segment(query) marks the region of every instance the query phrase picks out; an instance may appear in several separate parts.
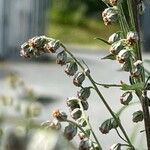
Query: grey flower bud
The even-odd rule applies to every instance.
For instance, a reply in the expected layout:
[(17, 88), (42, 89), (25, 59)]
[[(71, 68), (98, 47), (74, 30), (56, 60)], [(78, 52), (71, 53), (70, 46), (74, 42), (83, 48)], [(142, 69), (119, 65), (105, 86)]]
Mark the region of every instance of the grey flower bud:
[(105, 9), (102, 14), (103, 20), (105, 25), (109, 25), (113, 22), (115, 22), (118, 18), (118, 11), (117, 7), (113, 6), (115, 7), (110, 7)]
[(82, 114), (82, 112), (79, 108), (75, 108), (71, 113), (72, 118), (76, 120), (80, 118)]
[(112, 118), (105, 120), (99, 128), (99, 130), (103, 133), (101, 134), (105, 134), (109, 133), (110, 130), (118, 127), (118, 123)]
[(86, 138), (85, 138), (82, 140), (81, 141), (79, 145), (79, 150), (89, 150), (92, 146), (92, 142)]
[(67, 106), (71, 108), (71, 110), (75, 110), (73, 109), (78, 108), (80, 107), (78, 103), (79, 101), (80, 100), (75, 97), (71, 97), (73, 98), (68, 98), (66, 104), (67, 102)]
[(67, 75), (72, 76), (77, 72), (78, 68), (77, 64), (75, 63), (77, 62), (71, 62), (69, 63), (68, 63), (66, 67), (65, 72)]
[(76, 74), (75, 75), (73, 79), (73, 84), (76, 86), (81, 86), (83, 81), (85, 80), (85, 74), (83, 72), (79, 72)]
[(88, 102), (86, 101), (81, 100), (81, 104), (82, 104), (84, 110), (88, 110), (89, 106)]
[(117, 55), (124, 47), (123, 43), (120, 39), (120, 41), (118, 41), (112, 44), (110, 48), (110, 53), (115, 54), (113, 55)]
[(125, 49), (123, 49), (118, 53), (117, 57), (117, 61), (118, 59), (119, 63), (124, 63), (125, 61), (129, 61), (128, 60), (131, 55), (130, 51)]
[(120, 40), (120, 34), (118, 33), (114, 33), (109, 37), (108, 41), (111, 45), (112, 44)]
[(138, 39), (138, 34), (135, 32), (130, 31), (130, 32), (127, 33), (127, 41), (129, 45), (132, 45), (134, 44), (138, 41), (139, 37)]
[(58, 110), (57, 110), (53, 112), (53, 117), (57, 119), (59, 121), (65, 121), (67, 118), (67, 114), (65, 112), (61, 112)]
[(91, 87), (84, 87), (86, 88), (82, 88), (77, 94), (79, 99), (83, 100), (87, 100), (89, 97), (91, 93), (90, 88)]
[(133, 97), (132, 92), (125, 92), (120, 98), (121, 104), (126, 105), (128, 105), (129, 104)]
[(56, 51), (60, 46), (60, 41), (58, 40), (52, 40), (46, 44), (45, 45), (44, 47), (45, 51), (55, 53)]
[(143, 120), (143, 112), (140, 110), (135, 112), (134, 111), (132, 121), (137, 123), (138, 122), (144, 121)]
[(56, 63), (61, 65), (65, 65), (67, 61), (67, 53), (64, 51), (63, 51), (57, 54), (57, 56)]
[(121, 144), (119, 143), (115, 144), (113, 144), (110, 148), (110, 150), (121, 150)]
[(77, 132), (77, 127), (71, 124), (69, 124), (69, 125), (65, 127), (64, 134), (65, 137), (70, 141), (71, 140), (76, 136)]
[(135, 69), (132, 74), (133, 77), (138, 77), (142, 74), (143, 70), (143, 64), (142, 66), (143, 62), (140, 60), (138, 60), (134, 63)]

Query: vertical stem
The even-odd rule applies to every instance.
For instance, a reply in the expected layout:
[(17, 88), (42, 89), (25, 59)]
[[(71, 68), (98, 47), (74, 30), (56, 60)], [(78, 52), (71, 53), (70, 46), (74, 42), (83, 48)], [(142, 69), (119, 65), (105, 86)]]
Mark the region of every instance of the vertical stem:
[(149, 104), (148, 100), (149, 101), (147, 97), (147, 91), (144, 91), (144, 97), (142, 99), (142, 103), (144, 118), (145, 130), (146, 130), (147, 144), (148, 150), (150, 150), (150, 117), (148, 105), (149, 105), (148, 102)]

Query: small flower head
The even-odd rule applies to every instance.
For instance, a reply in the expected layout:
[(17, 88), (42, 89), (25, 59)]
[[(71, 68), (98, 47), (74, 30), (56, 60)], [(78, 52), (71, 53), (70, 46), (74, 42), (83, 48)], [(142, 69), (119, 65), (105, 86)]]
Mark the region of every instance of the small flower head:
[(57, 110), (53, 112), (53, 117), (60, 121), (65, 121), (67, 118), (67, 114), (65, 112), (61, 112), (58, 110)]
[(130, 46), (131, 45), (135, 44), (138, 40), (139, 38), (138, 39), (138, 34), (135, 32), (130, 31), (130, 32), (127, 33), (127, 42)]
[(82, 110), (81, 112), (80, 108), (75, 108), (71, 113), (72, 118), (76, 120), (80, 118), (82, 114)]
[(109, 133), (110, 130), (118, 127), (118, 123), (112, 118), (105, 120), (99, 128), (99, 130), (103, 133), (101, 134), (105, 134)]
[(115, 54), (113, 55), (117, 55), (123, 48), (124, 50), (124, 46), (122, 41), (120, 41), (122, 40), (118, 41), (112, 44), (110, 48), (110, 53)]
[(133, 97), (132, 92), (125, 92), (120, 98), (120, 100), (121, 104), (126, 105), (128, 105), (129, 104)]
[(123, 49), (118, 53), (117, 58), (118, 62), (120, 63), (124, 63), (125, 61), (129, 61), (128, 60), (131, 55), (129, 50)]
[(61, 65), (65, 65), (67, 61), (67, 53), (64, 51), (63, 51), (57, 54), (57, 56), (56, 63)]
[(103, 12), (102, 14), (103, 20), (105, 25), (109, 25), (114, 22), (118, 19), (118, 11), (117, 7), (108, 7), (110, 8), (106, 8)]
[(136, 123), (139, 122), (143, 121), (143, 112), (140, 110), (135, 112), (134, 111), (132, 121)]
[(82, 83), (85, 79), (85, 74), (83, 72), (79, 72), (76, 74), (75, 75), (73, 79), (73, 83), (74, 85), (79, 87), (80, 85), (81, 87)]
[(83, 100), (87, 100), (89, 97), (91, 93), (90, 88), (91, 87), (84, 87), (86, 88), (82, 88), (77, 94), (79, 99)]
[(111, 45), (112, 44), (120, 40), (120, 34), (118, 33), (114, 33), (109, 37), (108, 41)]
[(82, 104), (84, 110), (88, 110), (89, 106), (88, 102), (83, 100), (81, 100), (81, 104)]
[(67, 101), (67, 106), (70, 107), (71, 110), (74, 110), (75, 108), (79, 108), (79, 103), (78, 105), (79, 99), (75, 97), (71, 97), (73, 98), (68, 98)]
[(137, 60), (134, 64), (135, 68), (134, 72), (132, 73), (132, 77), (138, 78), (142, 73), (143, 69), (143, 64), (142, 66), (143, 62), (141, 60)]
[(75, 63), (77, 62), (69, 62), (66, 67), (65, 72), (67, 75), (72, 76), (77, 72), (78, 68), (77, 64)]
[(58, 40), (53, 40), (51, 41), (46, 44), (45, 45), (44, 47), (45, 51), (55, 53), (56, 51), (60, 46), (60, 41)]

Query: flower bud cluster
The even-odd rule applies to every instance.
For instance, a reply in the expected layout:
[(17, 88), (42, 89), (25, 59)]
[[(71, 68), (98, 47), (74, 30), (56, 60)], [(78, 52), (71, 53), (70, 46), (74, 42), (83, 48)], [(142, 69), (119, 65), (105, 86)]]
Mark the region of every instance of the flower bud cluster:
[(36, 36), (38, 37), (34, 37), (28, 40), (28, 41), (21, 45), (21, 48), (20, 55), (26, 58), (30, 58), (35, 56), (35, 57), (40, 55), (44, 53), (51, 53), (49, 52), (55, 53), (56, 51), (60, 46), (60, 42), (57, 40), (48, 38), (45, 36)]
[(117, 21), (118, 17), (118, 10), (116, 6), (112, 7), (110, 7), (105, 9), (102, 13), (102, 17), (105, 25), (108, 25), (112, 24), (112, 23)]
[[(124, 39), (122, 38), (122, 34), (120, 32), (114, 33), (109, 37), (108, 42), (109, 43), (111, 44), (110, 49), (109, 48), (110, 54), (108, 56), (110, 55), (120, 63), (121, 65), (122, 70), (126, 71), (127, 72), (131, 71), (131, 61), (134, 62), (135, 62), (134, 66), (135, 69), (133, 73), (133, 77), (134, 75), (135, 77), (140, 75), (142, 71), (142, 63), (138, 60), (136, 63), (135, 61), (134, 49), (134, 45), (138, 42), (138, 36), (136, 32), (134, 32), (130, 31), (129, 33), (128, 31), (126, 38)], [(107, 58), (110, 59), (107, 56), (103, 58)], [(132, 68), (133, 70), (133, 65)]]

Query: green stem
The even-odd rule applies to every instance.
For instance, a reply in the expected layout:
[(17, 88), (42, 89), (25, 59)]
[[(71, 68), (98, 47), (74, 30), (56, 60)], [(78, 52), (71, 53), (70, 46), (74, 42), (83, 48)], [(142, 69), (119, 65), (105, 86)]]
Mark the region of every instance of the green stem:
[[(98, 88), (96, 84), (95, 83), (95, 82), (92, 78), (90, 74), (86, 76), (88, 77), (88, 78), (92, 84), (95, 89), (95, 90), (100, 98), (103, 102), (105, 106), (108, 110), (112, 116), (118, 124), (118, 126), (119, 126), (127, 141), (130, 146), (130, 147), (134, 148), (130, 141), (129, 136), (128, 138), (127, 134), (120, 121), (116, 116), (115, 114), (110, 107), (101, 93)], [(65, 46), (62, 44), (61, 44), (64, 49), (76, 62), (81, 68), (82, 69), (84, 70), (84, 68), (80, 63), (74, 56), (71, 52), (67, 50)]]
[(94, 81), (95, 83), (96, 84), (100, 86), (103, 86), (104, 88), (115, 87), (122, 87), (122, 85), (114, 84), (106, 84), (98, 83)]
[(112, 116), (118, 124), (118, 126), (119, 126), (127, 141), (131, 148), (132, 147), (133, 149), (133, 146), (130, 141), (129, 137), (128, 137), (126, 132), (123, 127), (121, 123), (112, 110), (109, 106), (105, 99), (99, 90), (95, 83), (90, 75), (88, 77), (96, 91), (99, 96), (103, 102), (105, 106), (108, 110)]
[(129, 13), (131, 23), (131, 27), (133, 31), (136, 31), (135, 25), (134, 16), (132, 9), (133, 9), (132, 6), (132, 1), (131, 0), (127, 0), (128, 11)]
[(82, 110), (83, 116), (87, 123), (87, 125), (91, 132), (94, 138), (100, 149), (101, 150), (102, 150), (102, 148), (94, 132), (93, 131), (92, 127), (85, 112), (83, 107), (81, 101), (79, 101), (80, 109)]

